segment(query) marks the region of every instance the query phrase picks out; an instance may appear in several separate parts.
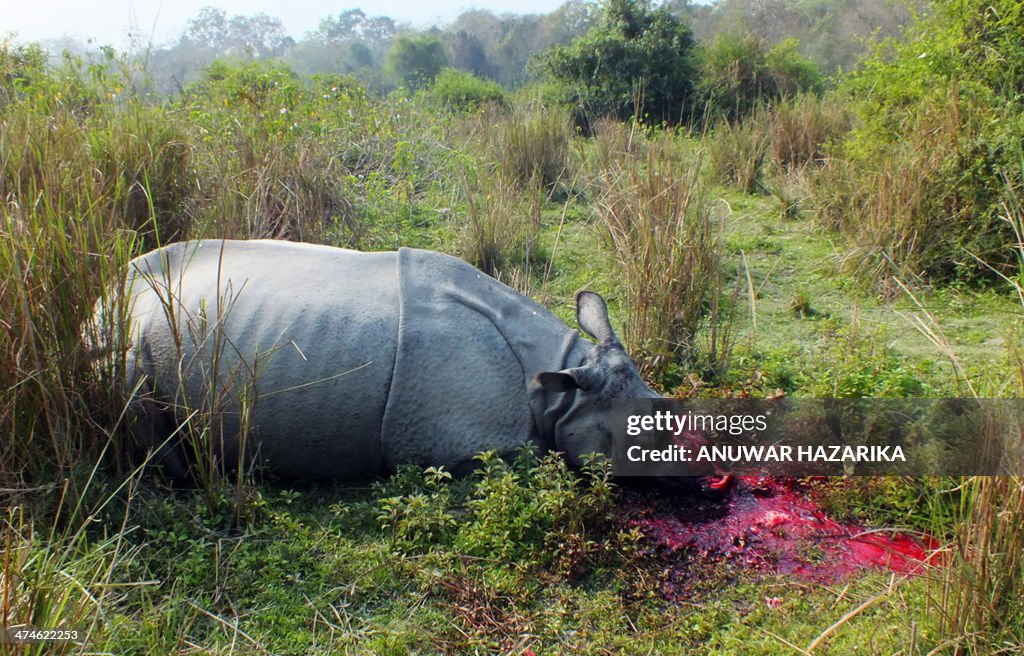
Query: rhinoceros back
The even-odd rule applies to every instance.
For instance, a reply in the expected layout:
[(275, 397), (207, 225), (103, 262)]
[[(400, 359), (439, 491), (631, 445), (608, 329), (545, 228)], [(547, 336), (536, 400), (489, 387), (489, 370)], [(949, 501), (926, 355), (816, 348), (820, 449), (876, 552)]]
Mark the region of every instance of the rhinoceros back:
[(213, 407), (223, 411), (224, 459), (232, 467), (244, 398), (251, 400), (249, 445), (270, 470), (286, 478), (326, 478), (376, 471), (382, 467), (381, 428), (393, 372), (398, 328), (399, 298), (395, 253), (363, 253), (314, 245), (267, 241), (204, 240), (174, 244), (135, 259), (131, 278), (133, 349), (137, 370), (147, 375), (157, 395), (177, 408), (178, 419), (191, 410)]

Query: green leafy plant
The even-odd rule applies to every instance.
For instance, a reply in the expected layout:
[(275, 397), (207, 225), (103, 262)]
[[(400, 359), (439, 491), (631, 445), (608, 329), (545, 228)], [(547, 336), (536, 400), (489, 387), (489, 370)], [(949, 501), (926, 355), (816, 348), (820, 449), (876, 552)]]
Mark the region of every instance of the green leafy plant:
[(688, 26), (665, 6), (654, 8), (648, 0), (612, 0), (606, 4), (599, 24), (567, 46), (556, 46), (540, 60), (540, 69), (573, 93), (567, 100), (580, 109), (585, 125), (601, 117), (633, 118), (650, 123), (676, 123), (689, 119), (697, 76), (693, 37)]
[(1010, 266), (1004, 245), (1011, 237), (999, 214), (1005, 198), (1004, 174), (1021, 184), (1017, 155), (1024, 105), (1018, 92), (1024, 72), (1020, 64), (1024, 50), (1016, 37), (1024, 26), (1019, 6), (1014, 2), (938, 2), (934, 12), (908, 28), (905, 40), (888, 42), (865, 61), (861, 70), (847, 79), (843, 85), (860, 122), (832, 151), (832, 157), (844, 163), (830, 171), (820, 197), (825, 215), (842, 224), (860, 245), (867, 261), (881, 251), (885, 258), (863, 267), (878, 279), (880, 271), (940, 280), (954, 278), (977, 279), (991, 274), (991, 269), (978, 265), (976, 257), (998, 270)]
[(802, 92), (819, 93), (823, 87), (823, 77), (813, 62), (799, 53), (796, 39), (787, 39), (770, 46), (762, 39), (750, 33), (725, 33), (717, 35), (712, 43), (704, 47), (701, 53), (700, 88), (710, 111), (714, 116), (732, 120), (742, 119), (763, 104), (794, 96)]
[(436, 76), (426, 94), (430, 101), (441, 107), (455, 111), (465, 111), (477, 109), (488, 102), (502, 107), (507, 105), (504, 89), (494, 81), (479, 77), (470, 72), (451, 68), (444, 68)]
[(400, 83), (411, 89), (419, 89), (430, 85), (448, 62), (447, 54), (443, 43), (440, 38), (426, 34), (406, 34), (398, 37), (394, 40), (387, 54), (388, 66), (392, 76)]

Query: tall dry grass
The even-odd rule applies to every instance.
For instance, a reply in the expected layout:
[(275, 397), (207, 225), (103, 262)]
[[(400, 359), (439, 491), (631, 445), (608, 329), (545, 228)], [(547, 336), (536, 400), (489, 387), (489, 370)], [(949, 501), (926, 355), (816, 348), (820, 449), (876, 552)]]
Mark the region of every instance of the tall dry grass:
[[(1014, 654), (1024, 652), (1024, 455), (1019, 395), (1004, 404), (988, 401), (979, 417), (976, 448), (986, 449), (1000, 469), (1000, 475), (979, 475), (963, 478), (955, 489), (939, 491), (936, 496), (956, 498), (952, 523), (937, 521), (932, 533), (947, 539), (937, 561), (941, 569), (930, 578), (929, 601), (924, 620), (937, 626), (943, 641), (932, 653), (975, 654)], [(914, 318), (915, 325), (949, 361), (971, 396), (1006, 394), (1003, 381), (972, 377), (935, 317), (905, 283), (900, 285), (920, 311)], [(1019, 194), (1007, 175), (1007, 201), (1003, 218), (1017, 238), (1013, 246), (1020, 273), (1015, 276), (1001, 275), (1014, 290), (1024, 309), (1024, 291), (1020, 277), (1024, 272), (1024, 214)], [(1008, 351), (1019, 377), (1019, 389), (1024, 389), (1024, 355), (1012, 335)], [(946, 501), (937, 497), (936, 505)]]
[(715, 128), (711, 136), (708, 156), (712, 175), (720, 183), (737, 187), (744, 193), (751, 194), (763, 190), (767, 167), (771, 136), (769, 132), (770, 117), (766, 110), (760, 108), (743, 121), (730, 122), (724, 121)]
[(770, 158), (776, 170), (783, 173), (823, 164), (829, 147), (849, 131), (852, 125), (852, 116), (842, 101), (834, 96), (821, 97), (810, 94), (801, 94), (775, 104), (772, 108), (769, 127), (770, 143)]
[(524, 190), (519, 183), (509, 180), (501, 172), (489, 177), (467, 172), (463, 179), (463, 190), (466, 200), (466, 215), (464, 221), (460, 216), (459, 255), (489, 275), (525, 293), (531, 292), (532, 268), (536, 263), (538, 241), (541, 230), (541, 211), (545, 191), (538, 186)]
[[(949, 635), (956, 636), (978, 653), (1019, 653), (1024, 650), (1024, 477), (1022, 473), (1020, 416), (1008, 415), (993, 417), (990, 426), (982, 427), (1002, 432), (991, 437), (996, 443), (1008, 437), (1018, 443), (1003, 447), (1012, 460), (1004, 464), (1008, 475), (972, 477), (965, 482), (961, 493), (960, 520), (954, 530), (953, 551), (954, 562), (946, 568), (941, 597), (944, 627)], [(1012, 285), (1024, 310), (1024, 209), (1019, 192), (1007, 176), (1007, 201), (1004, 206), (1004, 219), (1017, 237), (1013, 246), (1018, 264), (1017, 276), (1003, 278)], [(1011, 348), (1011, 357), (1017, 358), (1016, 369), (1020, 374), (1020, 387), (1024, 390), (1024, 359), (1019, 348)]]
[(944, 570), (941, 592), (938, 599), (942, 613), (941, 626), (961, 653), (1019, 653), (1024, 647), (1024, 522), (1024, 475), (977, 476), (967, 479), (960, 488), (961, 501), (951, 547), (951, 561)]
[(572, 174), (570, 165), (571, 141), (574, 133), (570, 117), (564, 110), (545, 106), (539, 103), (528, 103), (521, 106), (516, 106), (510, 114), (494, 109), (484, 114), (478, 125), (478, 136), (483, 159), (508, 181), (516, 183), (521, 189), (530, 189), (539, 186), (551, 197), (571, 184)]
[[(683, 148), (671, 132), (652, 138), (637, 156), (609, 145), (596, 144), (594, 149), (611, 154), (597, 179), (597, 211), (609, 235), (622, 273), (626, 312), (623, 330), (625, 342), (649, 365), (668, 360), (694, 361), (698, 352), (698, 334), (704, 320), (717, 329), (721, 319), (718, 303), (722, 288), (723, 237), (724, 217), (710, 207), (700, 175), (702, 157)], [(714, 360), (712, 367), (722, 366), (728, 351), (720, 339), (704, 352)], [(726, 331), (714, 335), (725, 339)], [(594, 140), (603, 139), (600, 132)]]
[[(141, 239), (160, 230), (152, 219), (132, 224), (135, 216), (124, 213), (136, 185), (148, 190), (152, 185), (145, 177), (129, 182), (126, 175), (107, 176), (97, 164), (79, 118), (61, 109), (48, 116), (29, 106), (8, 107), (0, 127), (0, 194), (5, 200), (0, 227), (0, 301), (5, 330), (0, 331), (0, 431), (14, 439), (0, 441), (0, 476), (11, 488), (29, 484), (45, 474), (50, 478), (75, 467), (83, 453), (97, 454), (113, 436), (108, 429), (118, 424), (119, 387), (104, 373), (97, 374), (90, 364), (93, 355), (84, 349), (81, 329), (92, 312), (93, 301), (109, 293)], [(120, 441), (114, 440), (110, 454), (121, 461)]]
[(715, 126), (711, 134), (708, 157), (712, 173), (719, 182), (737, 187), (746, 194), (768, 189), (767, 179), (771, 177), (784, 178), (804, 175), (805, 168), (825, 165), (827, 149), (850, 130), (852, 119), (848, 111), (837, 98), (803, 94), (769, 105), (760, 106), (739, 121), (724, 121)]
[(646, 151), (648, 143), (646, 131), (637, 122), (626, 122), (609, 118), (598, 119), (592, 124), (589, 156), (583, 158), (584, 163), (590, 164), (587, 172), (589, 177), (599, 180), (603, 171), (613, 168), (625, 158), (642, 158)]

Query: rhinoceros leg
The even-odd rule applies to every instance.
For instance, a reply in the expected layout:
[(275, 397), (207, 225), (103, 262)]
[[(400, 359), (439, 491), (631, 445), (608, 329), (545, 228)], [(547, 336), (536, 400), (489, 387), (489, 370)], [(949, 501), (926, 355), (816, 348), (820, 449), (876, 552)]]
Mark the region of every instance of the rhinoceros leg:
[(130, 402), (130, 412), (133, 422), (133, 431), (142, 446), (153, 453), (151, 460), (163, 468), (166, 473), (176, 480), (186, 480), (189, 475), (188, 463), (180, 443), (175, 434), (174, 423), (163, 410), (162, 405), (156, 399), (151, 386), (143, 373), (138, 371), (136, 380), (140, 381), (136, 386), (134, 398)]

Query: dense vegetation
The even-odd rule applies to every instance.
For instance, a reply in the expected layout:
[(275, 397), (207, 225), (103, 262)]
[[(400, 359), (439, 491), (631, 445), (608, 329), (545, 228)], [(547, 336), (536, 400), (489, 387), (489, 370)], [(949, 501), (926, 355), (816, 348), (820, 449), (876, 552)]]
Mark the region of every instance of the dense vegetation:
[[(373, 250), (412, 245), (453, 252), (544, 303), (571, 324), (574, 291), (588, 287), (606, 293), (621, 334), (652, 384), (675, 396), (1020, 396), (1024, 386), (1021, 325), (1024, 248), (1021, 13), (1017, 3), (938, 0), (899, 38), (878, 43), (852, 73), (828, 78), (840, 65), (851, 69), (857, 51), (826, 12), (850, 12), (856, 3), (721, 2), (712, 8), (615, 0), (603, 7), (570, 2), (550, 16), (504, 17), (469, 11), (446, 29), (419, 35), (357, 10), (327, 18), (317, 33), (295, 43), (274, 19), (203, 10), (177, 44), (141, 59), (109, 49), (52, 63), (38, 46), (4, 42), (0, 49), (0, 436), (0, 498), (3, 502), (0, 583), (4, 622), (87, 627), (95, 650), (122, 653), (635, 653), (639, 652), (778, 653), (814, 644), (819, 653), (1011, 653), (1024, 647), (1024, 481), (1019, 477), (926, 480), (849, 479), (811, 489), (833, 513), (874, 527), (926, 529), (947, 551), (943, 565), (918, 578), (858, 574), (839, 588), (690, 559), (684, 598), (664, 594), (670, 573), (621, 507), (624, 495), (600, 459), (573, 473), (557, 458), (523, 454), (512, 463), (484, 453), (478, 473), (459, 481), (438, 468), (298, 490), (220, 470), (212, 457), (199, 462), (195, 489), (171, 490), (157, 472), (144, 472), (127, 427), (119, 362), (83, 348), (82, 327), (117, 335), (117, 312), (90, 327), (93, 303), (108, 293), (128, 259), (162, 242), (198, 237), (295, 239)], [(867, 2), (867, 26), (895, 37), (896, 14)], [(182, 429), (199, 445), (209, 441), (212, 417), (197, 416)], [(616, 67), (591, 66), (594, 51), (616, 56)]]

